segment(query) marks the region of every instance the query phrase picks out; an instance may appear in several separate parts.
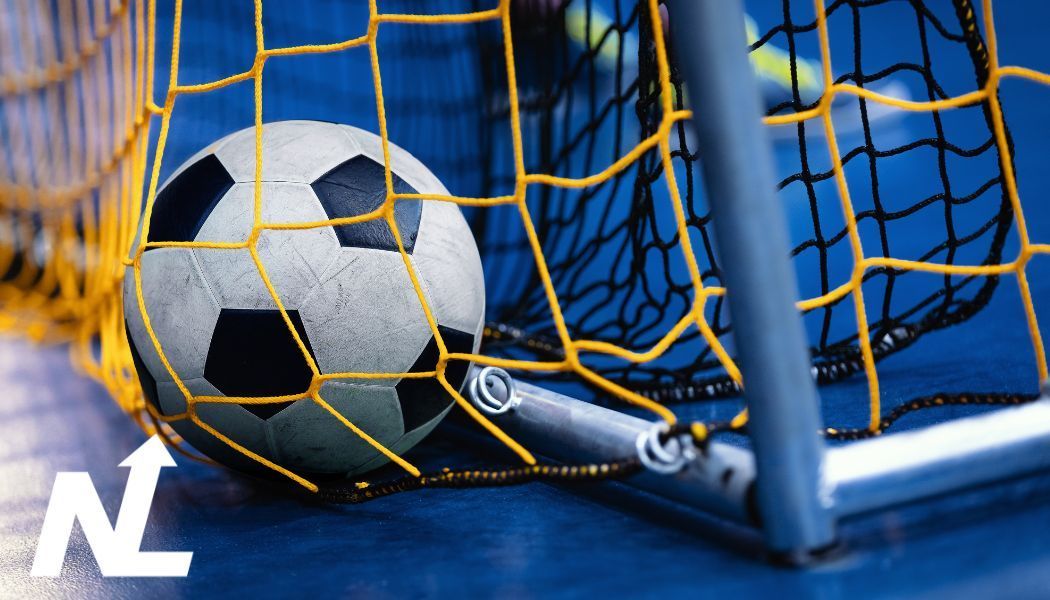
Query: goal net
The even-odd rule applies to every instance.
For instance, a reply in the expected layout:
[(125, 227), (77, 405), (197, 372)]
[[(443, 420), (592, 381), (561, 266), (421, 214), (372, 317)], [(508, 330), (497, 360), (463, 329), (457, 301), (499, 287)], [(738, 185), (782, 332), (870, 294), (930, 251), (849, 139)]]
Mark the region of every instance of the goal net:
[[(565, 394), (674, 423), (693, 424), (696, 437), (746, 432), (747, 419), (709, 208), (702, 191), (690, 118), (704, 119), (703, 107), (691, 106), (667, 26), (676, 16), (658, 0), (487, 0), (420, 3), (389, 1), (238, 5), (197, 1), (112, 0), (91, 5), (62, 0), (52, 4), (17, 2), (0, 33), (0, 327), (43, 341), (70, 341), (76, 367), (101, 380), (142, 427), (175, 437), (143, 400), (125, 337), (120, 291), (135, 232), (161, 181), (198, 148), (234, 130), (286, 118), (328, 120), (370, 129), (411, 152), (438, 175), (467, 215), (478, 239), (486, 276), (487, 325), (480, 355), (441, 355), (434, 374), (441, 379), (450, 360), (492, 365)], [(991, 3), (860, 0), (749, 2), (748, 37), (779, 172), (778, 197), (788, 218), (814, 377), (823, 389), (826, 436), (847, 440), (876, 435), (891, 427), (917, 426), (975, 411), (943, 407), (1020, 404), (1034, 398), (1048, 372), (1026, 268), (1045, 247), (1030, 239), (1017, 184), (1009, 122), (998, 89), (1004, 76), (1049, 83), (1046, 74), (999, 64)], [(1018, 364), (978, 385), (945, 369), (957, 353), (978, 352), (965, 344), (972, 328), (1003, 327), (1003, 321), (1029, 339), (1015, 351)], [(457, 394), (458, 405), (529, 464), (536, 458)], [(242, 452), (310, 488), (315, 484), (238, 446)], [(380, 448), (411, 474), (419, 471), (407, 459)], [(184, 418), (195, 419), (192, 395)]]

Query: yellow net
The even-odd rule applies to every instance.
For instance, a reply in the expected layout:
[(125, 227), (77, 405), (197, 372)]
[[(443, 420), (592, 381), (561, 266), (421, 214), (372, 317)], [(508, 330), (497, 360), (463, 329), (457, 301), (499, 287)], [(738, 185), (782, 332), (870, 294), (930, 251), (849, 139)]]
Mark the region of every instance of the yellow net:
[[(135, 382), (126, 367), (128, 358), (118, 325), (123, 317), (119, 295), (125, 255), (138, 222), (146, 167), (149, 124), (162, 110), (153, 103), (153, 39), (146, 36), (147, 14), (141, 3), (96, 3), (89, 9), (83, 3), (60, 2), (54, 10), (38, 3), (17, 2), (0, 39), (3, 61), (0, 105), (4, 120), (3, 168), (0, 180), (3, 241), (0, 245), (0, 268), (4, 269), (2, 327), (44, 341), (71, 339), (75, 365), (105, 382), (125, 407), (132, 408)], [(99, 354), (93, 351), (96, 341), (106, 350)], [(152, 5), (147, 20), (153, 23)]]
[[(242, 446), (199, 418), (195, 408), (203, 403), (280, 403), (309, 398), (412, 476), (420, 471), (348, 420), (321, 397), (321, 384), (336, 379), (435, 378), (454, 399), (458, 407), (531, 466), (535, 457), (465, 400), (444, 377), (449, 361), (465, 361), (523, 371), (568, 373), (604, 393), (674, 424), (677, 416), (669, 407), (587, 365), (580, 355), (603, 355), (641, 366), (659, 359), (686, 333), (698, 333), (733, 383), (740, 384), (740, 372), (708, 318), (710, 303), (725, 294), (721, 286), (706, 284), (689, 229), (689, 212), (676, 177), (674, 127), (691, 116), (673, 85), (659, 0), (643, 0), (641, 7), (655, 52), (660, 115), (656, 129), (622, 156), (577, 178), (528, 171), (523, 141), (511, 0), (501, 0), (485, 10), (436, 14), (383, 13), (375, 0), (369, 0), (367, 27), (362, 35), (336, 43), (268, 47), (261, 0), (254, 3), (254, 59), (249, 69), (207, 83), (181, 84), (179, 70), (183, 2), (175, 0), (168, 90), (156, 100), (153, 78), (158, 18), (155, 0), (96, 2), (91, 9), (71, 0), (59, 0), (54, 9), (25, 1), (15, 3), (14, 26), (0, 29), (0, 108), (4, 121), (0, 186), (0, 327), (43, 341), (70, 341), (75, 366), (103, 382), (123, 409), (143, 428), (175, 438), (161, 423), (186, 418), (246, 456), (314, 491), (315, 484)], [(811, 311), (852, 298), (861, 365), (867, 379), (871, 433), (883, 429), (878, 375), (862, 285), (871, 270), (917, 271), (952, 276), (1015, 276), (1030, 333), (1039, 382), (1047, 377), (1047, 363), (1026, 273), (1031, 258), (1050, 249), (1029, 239), (998, 94), (1001, 79), (1014, 76), (1050, 85), (1050, 76), (1024, 68), (999, 65), (991, 0), (984, 0), (981, 13), (987, 43), (973, 50), (986, 60), (987, 82), (979, 89), (937, 101), (904, 101), (834, 77), (824, 1), (814, 0), (822, 74), (822, 95), (813, 108), (765, 117), (769, 125), (816, 122), (825, 136), (853, 265), (849, 279), (824, 294), (801, 300), (799, 310)], [(1021, 249), (1011, 260), (994, 264), (945, 264), (866, 254), (831, 114), (834, 101), (845, 95), (908, 111), (931, 112), (984, 103), (989, 107), (1007, 195)], [(661, 164), (677, 241), (690, 281), (692, 305), (654, 344), (639, 349), (603, 340), (574, 338), (552, 277), (527, 196), (542, 187), (587, 189), (607, 183), (653, 152)], [(388, 23), (431, 27), (496, 22), (501, 32), (513, 167), (513, 192), (501, 196), (471, 197), (394, 193), (378, 36)], [(421, 373), (321, 373), (292, 323), (255, 246), (262, 231), (337, 226), (381, 219), (391, 228), (440, 353), (435, 370)], [(364, 215), (304, 223), (271, 223), (263, 220), (262, 163), (266, 65), (292, 56), (343, 52), (366, 48), (370, 58), (378, 133), (382, 139), (388, 195), (381, 208)], [(308, 391), (294, 396), (240, 398), (193, 395), (165, 357), (164, 346), (153, 330), (142, 292), (139, 262), (143, 251), (157, 246), (247, 250), (314, 376)], [(503, 205), (515, 208), (542, 287), (560, 355), (555, 360), (532, 360), (448, 351), (399, 235), (393, 207), (400, 200), (445, 201), (484, 210)], [(181, 98), (211, 92), (242, 82), (253, 84), (255, 138), (255, 216), (250, 237), (243, 243), (147, 241), (131, 252), (135, 231), (148, 229), (174, 113)], [(141, 397), (126, 340), (120, 291), (126, 266), (133, 267), (136, 296), (146, 327), (163, 364), (187, 400), (185, 414), (161, 415)], [(969, 2), (959, 0), (960, 22), (977, 28), (978, 20)], [(729, 424), (737, 430), (747, 425), (745, 410)], [(697, 422), (691, 430), (698, 439), (707, 436), (705, 425)]]

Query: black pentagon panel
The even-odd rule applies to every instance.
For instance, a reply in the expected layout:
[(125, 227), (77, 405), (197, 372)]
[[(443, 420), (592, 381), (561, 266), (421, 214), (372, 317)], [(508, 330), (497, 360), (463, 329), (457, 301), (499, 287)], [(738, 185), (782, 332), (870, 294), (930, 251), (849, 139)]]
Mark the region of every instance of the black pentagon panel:
[[(222, 309), (220, 313), (210, 345), (204, 371), (205, 378), (226, 396), (259, 397), (298, 394), (307, 390), (311, 382), (312, 372), (278, 310)], [(241, 404), (246, 410), (265, 420), (291, 405), (293, 402), (262, 404)], [(312, 357), (313, 353), (298, 311), (288, 310), (289, 317)]]
[[(403, 416), (405, 433), (410, 432), (427, 423), (447, 408), (454, 400), (435, 378), (409, 379), (405, 378), (396, 385), (397, 394)], [(438, 329), (449, 353), (469, 353), (473, 351), (473, 338), (471, 334), (439, 325)], [(432, 338), (409, 371), (414, 372), (434, 371), (439, 355), (436, 340)], [(449, 361), (446, 370), (446, 378), (455, 389), (461, 390), (470, 364), (461, 360)]]
[(207, 155), (191, 165), (176, 177), (157, 195), (154, 205), (147, 240), (153, 242), (186, 242), (193, 241), (209, 215), (224, 195), (234, 184), (233, 179), (215, 155)]
[(125, 318), (125, 329), (135, 370), (138, 376), (146, 401), (153, 405), (159, 414), (164, 414), (159, 403), (158, 390), (156, 380), (147, 369), (130, 331)]
[[(314, 191), (329, 218), (341, 218), (366, 214), (380, 207), (386, 198), (384, 166), (365, 156), (358, 156), (339, 165), (311, 184)], [(397, 251), (397, 244), (387, 223), (381, 218), (360, 223), (335, 227), (338, 240), (343, 247), (358, 247)], [(418, 232), (422, 206), (421, 201), (403, 200), (396, 203), (394, 212), (402, 243), (408, 253), (412, 253)], [(416, 193), (415, 189), (392, 173), (394, 193)]]

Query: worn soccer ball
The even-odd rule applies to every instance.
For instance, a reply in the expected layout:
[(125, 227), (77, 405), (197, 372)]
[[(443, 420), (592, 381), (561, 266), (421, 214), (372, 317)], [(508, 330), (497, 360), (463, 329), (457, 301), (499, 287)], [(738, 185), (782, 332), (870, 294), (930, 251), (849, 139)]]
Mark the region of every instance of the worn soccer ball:
[[(258, 255), (297, 333), (322, 374), (433, 372), (438, 358), (437, 345), (391, 229), (382, 219), (342, 226), (262, 230), (257, 241)], [(302, 394), (314, 381), (310, 367), (280, 313), (248, 249), (150, 247), (141, 256), (141, 291), (153, 330), (171, 366), (194, 396), (262, 397)], [(354, 127), (311, 121), (284, 121), (263, 127), (262, 221), (271, 224), (308, 223), (369, 213), (383, 204), (386, 188), (380, 137)], [(255, 131), (250, 127), (221, 139), (189, 159), (159, 188), (145, 239), (152, 242), (245, 242), (250, 236), (254, 215)], [(407, 200), (396, 203), (394, 221), (449, 352), (477, 352), (485, 313), (482, 265), (473, 236), (457, 205), (448, 202)], [(299, 474), (358, 474), (387, 462), (385, 457), (309, 397), (276, 404), (196, 403), (200, 420), (244, 447)], [(403, 453), (423, 439), (451, 409), (452, 398), (434, 378), (328, 379), (319, 389), (322, 398), (349, 421), (398, 454)], [(163, 416), (184, 413), (188, 402), (161, 361), (146, 330), (137, 300), (133, 270), (127, 269), (124, 287), (125, 323), (137, 372), (146, 398)], [(448, 194), (438, 179), (408, 152), (389, 144), (394, 190), (398, 193)], [(231, 467), (258, 471), (260, 466), (186, 418), (170, 425), (198, 450)], [(445, 374), (453, 387), (461, 388), (470, 366), (464, 361), (450, 361)]]

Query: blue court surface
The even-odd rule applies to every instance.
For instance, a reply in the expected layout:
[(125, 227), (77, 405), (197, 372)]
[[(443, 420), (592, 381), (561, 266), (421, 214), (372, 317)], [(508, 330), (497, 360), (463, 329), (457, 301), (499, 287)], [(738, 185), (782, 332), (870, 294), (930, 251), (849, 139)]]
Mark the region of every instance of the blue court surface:
[[(119, 507), (127, 474), (115, 466), (145, 439), (94, 383), (69, 375), (64, 351), (36, 349), (10, 340), (2, 348), (5, 393), (3, 435), (0, 589), (5, 597), (195, 597), (199, 595), (410, 597), (475, 595), (504, 597), (718, 595), (763, 597), (773, 593), (806, 598), (917, 597), (1046, 597), (1050, 567), (1050, 481), (1033, 480), (1004, 489), (884, 514), (849, 527), (849, 541), (841, 556), (806, 570), (770, 566), (756, 552), (753, 539), (722, 528), (695, 513), (644, 496), (621, 485), (552, 486), (543, 484), (484, 490), (429, 490), (356, 506), (319, 506), (274, 493), (272, 489), (178, 457), (179, 467), (162, 472), (142, 549), (194, 551), (191, 572), (186, 579), (103, 579), (81, 532), (73, 535), (62, 578), (32, 580), (28, 575), (55, 471), (88, 469), (112, 519)], [(480, 462), (484, 457), (466, 455), (451, 442), (441, 440), (431, 446), (439, 465), (449, 458)]]
[[(753, 535), (618, 483), (532, 484), (502, 488), (418, 491), (355, 506), (319, 504), (260, 482), (175, 455), (179, 467), (162, 471), (142, 549), (194, 551), (190, 574), (186, 579), (102, 578), (80, 527), (74, 527), (62, 578), (40, 579), (27, 576), (56, 472), (88, 470), (112, 520), (118, 512), (128, 472), (116, 466), (146, 439), (97, 384), (72, 370), (64, 346), (38, 347), (16, 338), (0, 339), (0, 597), (115, 598), (229, 596), (475, 597), (617, 597), (992, 598), (1050, 597), (1050, 476), (1037, 476), (871, 515), (843, 525), (841, 546), (825, 560), (805, 568), (776, 567), (765, 560)], [(879, 364), (887, 407), (915, 395), (917, 389), (1036, 392), (1030, 343), (1013, 279), (1004, 278), (988, 307), (972, 322), (924, 338), (916, 347)], [(1015, 142), (1018, 179), (1033, 241), (1050, 242), (1050, 172), (1046, 149), (1050, 134), (1050, 89), (1012, 79), (1003, 83), (1002, 100)], [(1050, 23), (1050, 4), (1002, 0), (996, 13), (1002, 61), (1050, 72), (1045, 32)], [(483, 466), (510, 460), (506, 453), (453, 426), (443, 426), (410, 456), (424, 469)], [(250, 124), (250, 112), (211, 110), (202, 96), (184, 103), (202, 117), (172, 123), (187, 134), (173, 137), (163, 172), (167, 175), (203, 141)], [(199, 36), (185, 47), (184, 82), (205, 81), (227, 73), (210, 72), (209, 55), (234, 64), (246, 40), (220, 42), (207, 49), (207, 21), (185, 25)], [(865, 382), (858, 376), (822, 389), (827, 417), (851, 426), (866, 423)], [(267, 120), (297, 117), (354, 121), (330, 99), (313, 103), (273, 89)], [(905, 193), (929, 179), (928, 163), (896, 161), (881, 174), (883, 194)], [(1050, 270), (1045, 258), (1035, 258), (1028, 272), (1044, 336), (1050, 332)], [(910, 139), (922, 134), (918, 117), (902, 117), (885, 135)], [(793, 150), (777, 144), (779, 166), (790, 170)], [(323, 78), (311, 66), (296, 74), (304, 86)], [(893, 15), (888, 13), (880, 42), (892, 45)], [(365, 116), (375, 99), (347, 98)], [(710, 408), (680, 409), (680, 415), (708, 418)], [(901, 429), (921, 425), (926, 415), (903, 418)], [(963, 414), (962, 408), (945, 408), (932, 419)], [(793, 231), (809, 225), (788, 210)], [(446, 179), (470, 176), (444, 172), (438, 163), (433, 170)], [(187, 2), (187, 10), (206, 11), (205, 3)], [(250, 89), (238, 89), (239, 99), (250, 100)], [(800, 273), (803, 289), (812, 274)]]

